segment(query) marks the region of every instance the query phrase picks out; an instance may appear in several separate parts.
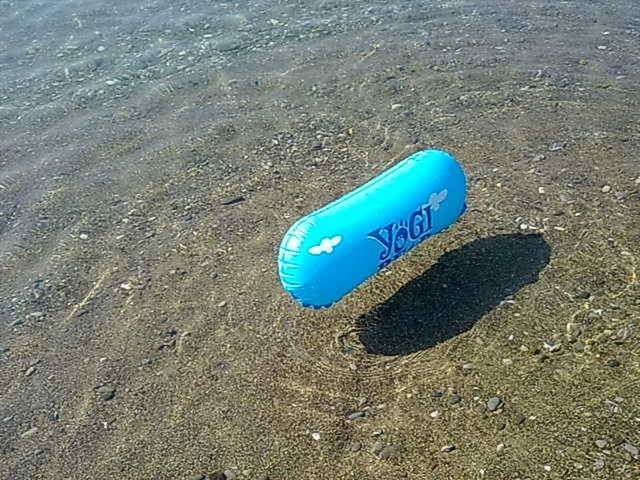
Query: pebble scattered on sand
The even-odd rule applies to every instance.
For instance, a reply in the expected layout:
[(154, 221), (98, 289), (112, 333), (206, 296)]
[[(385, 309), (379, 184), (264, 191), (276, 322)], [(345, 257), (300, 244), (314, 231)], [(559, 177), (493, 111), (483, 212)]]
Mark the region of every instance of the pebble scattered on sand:
[(28, 377), (32, 375), (36, 372), (36, 367), (34, 366), (30, 366), (25, 372), (25, 376)]
[(356, 452), (360, 451), (362, 448), (362, 444), (356, 440), (349, 445), (349, 450), (355, 453)]
[(354, 420), (363, 418), (366, 414), (366, 412), (362, 411), (357, 411), (348, 415), (347, 418), (349, 420)]
[(534, 156), (532, 160), (535, 162), (538, 162), (544, 160), (546, 158), (544, 154), (538, 154)]
[(237, 475), (234, 470), (228, 469), (223, 472), (226, 480), (235, 480), (237, 479)]
[(380, 452), (378, 456), (381, 460), (386, 460), (388, 459), (397, 457), (399, 452), (399, 448), (395, 445), (388, 445), (383, 448)]
[(554, 143), (549, 146), (549, 151), (554, 152), (562, 150), (566, 147), (567, 144), (563, 142), (564, 143)]
[(604, 185), (601, 189), (602, 193), (609, 193), (611, 191), (612, 187), (608, 185)]
[(503, 365), (508, 367), (513, 365), (513, 360), (509, 358), (504, 358), (502, 361), (502, 363)]
[(590, 298), (591, 297), (591, 293), (588, 291), (582, 290), (575, 293), (574, 298), (577, 299), (582, 300), (586, 300)]
[(231, 197), (226, 199), (221, 202), (221, 205), (225, 206), (229, 206), (237, 204), (245, 201), (245, 197), (243, 196), (234, 196), (236, 197)]
[(371, 447), (370, 452), (375, 455), (379, 454), (385, 447), (385, 444), (381, 441), (376, 441)]
[(457, 447), (453, 444), (448, 444), (441, 448), (441, 452), (445, 452), (446, 453), (454, 451), (456, 448)]
[(108, 401), (112, 400), (115, 396), (116, 391), (114, 387), (106, 385), (102, 386), (98, 387), (97, 386), (96, 391), (102, 401)]
[(615, 368), (619, 366), (620, 366), (620, 362), (616, 359), (610, 359), (606, 361), (606, 366), (611, 368)]
[(313, 432), (311, 435), (312, 439), (316, 441), (319, 441), (321, 438), (321, 434), (318, 432)]
[(600, 458), (599, 458), (594, 461), (594, 467), (599, 470), (604, 468), (604, 460)]
[(626, 442), (622, 445), (624, 450), (628, 452), (634, 459), (640, 459), (640, 450), (634, 445), (627, 442)]
[(462, 365), (462, 372), (466, 374), (467, 374), (473, 371), (474, 367), (474, 365), (470, 363), (466, 363)]
[(544, 343), (544, 347), (551, 353), (554, 353), (560, 350), (561, 346), (558, 342), (557, 344), (554, 340), (548, 340)]
[(218, 303), (217, 306), (221, 308), (226, 306), (227, 304), (227, 302), (226, 301), (222, 301)]
[(32, 436), (39, 431), (38, 427), (33, 427), (29, 429), (21, 434), (21, 437), (24, 438), (28, 438)]
[(460, 402), (461, 402), (462, 398), (461, 396), (457, 394), (453, 394), (450, 398), (449, 400), (449, 404), (452, 405), (454, 405)]
[(607, 441), (603, 439), (598, 439), (600, 440), (596, 440), (595, 443), (598, 448), (603, 449), (607, 446), (608, 442)]
[(497, 410), (503, 406), (503, 400), (499, 397), (493, 397), (488, 400), (486, 405), (488, 410), (492, 412), (496, 411)]
[(430, 413), (430, 417), (434, 419), (438, 418), (440, 415), (439, 411), (435, 410)]
[(584, 352), (585, 348), (585, 346), (582, 342), (578, 341), (574, 343), (573, 346), (574, 351), (580, 353)]
[[(619, 404), (614, 401), (606, 399), (604, 403), (608, 410), (613, 413), (620, 413), (622, 412), (622, 408)], [(623, 442), (619, 442), (616, 444), (618, 444)]]
[(189, 480), (205, 480), (206, 476), (201, 474), (197, 474), (195, 475), (191, 475), (193, 476), (189, 477)]
[(211, 475), (211, 480), (227, 480), (227, 478), (224, 472), (216, 472)]

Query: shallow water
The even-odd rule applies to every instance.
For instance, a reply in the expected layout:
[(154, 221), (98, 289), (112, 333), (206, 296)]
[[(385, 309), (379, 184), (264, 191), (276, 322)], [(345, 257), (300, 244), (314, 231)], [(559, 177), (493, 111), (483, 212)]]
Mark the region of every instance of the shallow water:
[[(639, 467), (630, 446), (640, 446), (637, 255), (640, 236), (640, 129), (640, 6), (634, 1), (272, 2), (25, 1), (0, 1), (0, 453), (2, 478), (184, 478), (233, 468), (241, 478), (588, 478), (635, 478)], [(462, 221), (326, 312), (308, 312), (294, 305), (279, 288), (274, 256), (283, 231), (297, 218), (358, 185), (415, 150), (429, 146), (454, 152), (469, 172), (469, 210)], [(506, 404), (499, 412), (486, 412), (487, 400), (498, 395)]]

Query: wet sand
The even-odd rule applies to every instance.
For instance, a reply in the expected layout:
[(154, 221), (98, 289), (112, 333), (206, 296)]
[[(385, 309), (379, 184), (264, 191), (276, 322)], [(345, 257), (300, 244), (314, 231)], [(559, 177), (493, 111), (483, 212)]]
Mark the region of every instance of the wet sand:
[[(639, 478), (640, 376), (638, 263), (640, 258), (640, 93), (640, 6), (631, 0), (616, 2), (335, 2), (253, 2), (240, 6), (193, 1), (183, 6), (159, 2), (133, 7), (124, 2), (47, 4), (2, 2), (0, 78), (0, 478), (211, 479), (257, 479), (530, 479)], [(276, 251), (282, 235), (296, 218), (347, 192), (416, 150), (434, 147), (452, 151), (468, 170), (469, 210), (455, 227), (432, 239), (328, 311), (302, 310), (281, 291), (276, 270)]]

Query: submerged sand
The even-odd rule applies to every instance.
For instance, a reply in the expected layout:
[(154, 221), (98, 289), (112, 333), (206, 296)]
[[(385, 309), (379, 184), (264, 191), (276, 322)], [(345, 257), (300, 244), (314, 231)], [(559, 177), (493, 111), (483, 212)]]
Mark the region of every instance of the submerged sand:
[[(322, 2), (168, 5), (66, 4), (40, 14), (35, 2), (19, 16), (6, 15), (0, 36), (4, 49), (0, 82), (0, 478), (209, 479), (436, 479), (639, 478), (640, 376), (638, 263), (640, 259), (640, 93), (640, 7), (632, 0), (617, 2)], [(284, 295), (277, 276), (276, 253), (282, 234), (294, 220), (359, 185), (412, 152), (431, 147), (447, 149), (463, 162), (469, 177), (469, 211), (455, 227), (434, 238), (329, 310), (305, 311)], [(13, 15), (22, 6), (4, 1), (0, 7)]]

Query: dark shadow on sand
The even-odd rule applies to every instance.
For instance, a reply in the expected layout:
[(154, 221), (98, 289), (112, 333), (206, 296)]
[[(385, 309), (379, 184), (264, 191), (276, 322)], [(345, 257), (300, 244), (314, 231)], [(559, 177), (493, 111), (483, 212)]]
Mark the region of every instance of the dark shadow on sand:
[(404, 355), (428, 348), (468, 330), (483, 316), (522, 287), (536, 281), (541, 270), (550, 262), (550, 247), (541, 235), (507, 234), (476, 240), (445, 254), (428, 270), (403, 287), (386, 301), (359, 318), (360, 339), (368, 353), (388, 355)]

